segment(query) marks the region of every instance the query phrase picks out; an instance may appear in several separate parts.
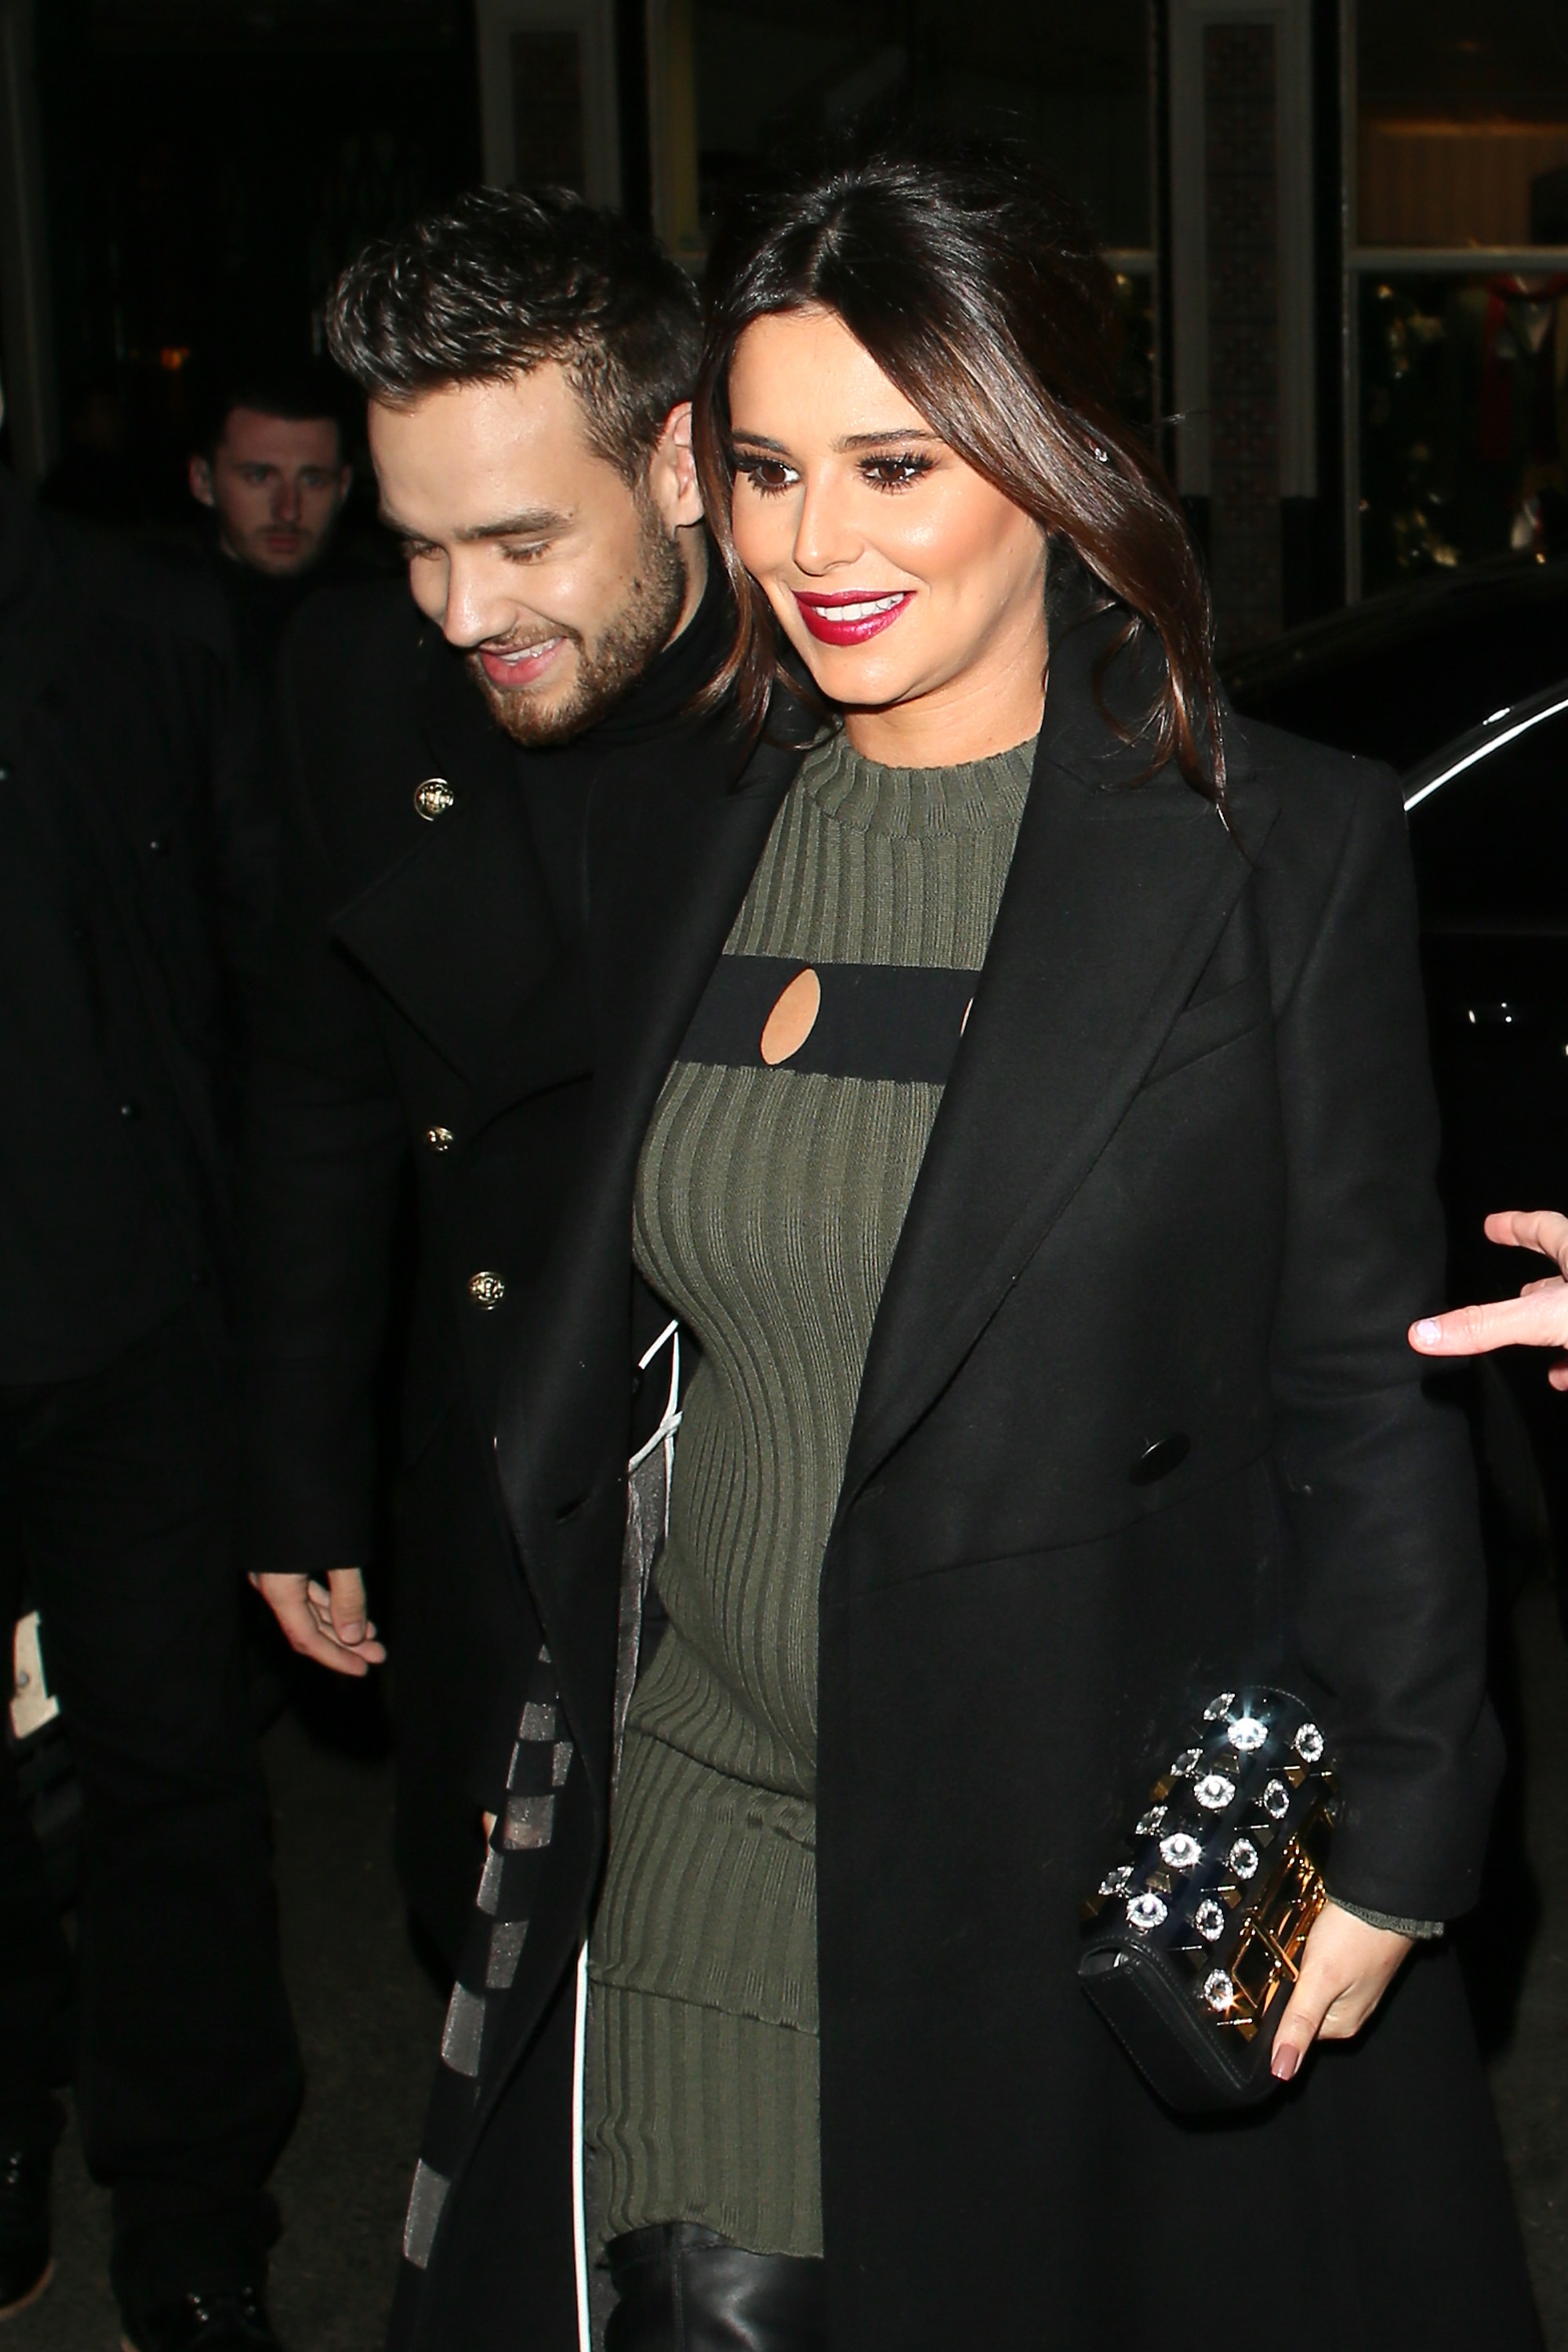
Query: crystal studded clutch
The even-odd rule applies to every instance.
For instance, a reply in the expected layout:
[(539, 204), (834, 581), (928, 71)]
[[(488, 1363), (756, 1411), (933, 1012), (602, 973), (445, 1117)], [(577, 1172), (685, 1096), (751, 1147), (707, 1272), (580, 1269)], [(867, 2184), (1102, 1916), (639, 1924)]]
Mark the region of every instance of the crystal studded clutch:
[(1276, 2088), (1268, 2063), (1274, 2035), (1299, 1971), (1301, 1948), (1328, 1894), (1323, 1874), (1339, 1806), (1322, 1733), (1300, 1701), (1278, 1687), (1256, 1687), (1215, 1697), (1158, 1780), (1122, 1853), (1086, 1905), (1079, 1980), (1155, 2091), (1179, 2113), (1215, 2112), (1259, 2101)]

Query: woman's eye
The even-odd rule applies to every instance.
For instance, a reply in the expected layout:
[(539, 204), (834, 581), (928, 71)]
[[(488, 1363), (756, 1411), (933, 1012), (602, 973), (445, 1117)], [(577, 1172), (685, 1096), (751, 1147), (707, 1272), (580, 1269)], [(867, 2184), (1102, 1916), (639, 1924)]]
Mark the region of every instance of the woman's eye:
[(736, 459), (736, 470), (744, 477), (754, 491), (764, 497), (779, 495), (794, 486), (798, 478), (782, 459), (762, 457), (742, 457)]
[(890, 455), (866, 458), (861, 468), (864, 478), (878, 488), (894, 490), (909, 488), (932, 471), (932, 459), (920, 455)]

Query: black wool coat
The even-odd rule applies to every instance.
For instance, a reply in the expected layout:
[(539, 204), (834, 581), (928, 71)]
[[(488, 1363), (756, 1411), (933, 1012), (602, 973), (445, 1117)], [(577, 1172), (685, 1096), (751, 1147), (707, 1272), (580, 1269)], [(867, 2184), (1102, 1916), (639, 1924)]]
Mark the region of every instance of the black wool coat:
[(7, 1113), (0, 1150), (0, 1382), (47, 1383), (92, 1372), (193, 1300), (216, 1334), (226, 1318), (231, 1266), (241, 998), (258, 950), (269, 887), (269, 857), (235, 751), (222, 676), (208, 654), (161, 623), (137, 553), (35, 505), (0, 467), (0, 777), (7, 819), (0, 891), (0, 1081)]
[(247, 1547), (250, 1569), (311, 1573), (367, 1560), (377, 1540), (378, 1405), (390, 1323), (406, 1363), (394, 1543), (398, 1862), (416, 1913), (443, 1950), (457, 1951), (482, 1859), (480, 1809), (493, 1806), (516, 1722), (514, 1688), (539, 1647), (537, 1621), (505, 1521), (492, 1463), (497, 1400), (522, 1298), (543, 1261), (575, 1169), (593, 1056), (580, 975), (579, 871), (586, 814), (597, 791), (709, 772), (721, 790), (737, 763), (722, 730), (691, 721), (684, 707), (714, 667), (726, 627), (711, 598), (612, 719), (555, 753), (521, 751), (492, 722), (474, 685), (399, 578), (322, 593), (300, 612), (280, 663), (268, 782), (280, 809), (279, 877), (268, 973), (258, 1002), (244, 1171)]
[[(1185, 1707), (1255, 1671), (1280, 1670), (1315, 1693), (1348, 1796), (1331, 1879), (1346, 1899), (1392, 1914), (1449, 1918), (1474, 1898), (1499, 1758), (1483, 1688), (1483, 1586), (1464, 1432), (1405, 1345), (1405, 1324), (1441, 1297), (1434, 1132), (1401, 803), (1389, 773), (1236, 720), (1229, 730), (1232, 829), (1170, 770), (1149, 778), (1099, 711), (1091, 676), (1114, 612), (1056, 643), (1033, 785), (990, 951), (877, 1317), (822, 1580), (818, 1840), (825, 2225), (832, 2352), (950, 2352), (955, 2345), (1205, 2348), (1264, 2309), (1351, 2352), (1464, 2352), (1538, 2341), (1495, 2135), (1453, 1968), (1441, 1951), (1415, 1960), (1359, 2044), (1321, 2051), (1293, 2090), (1246, 2119), (1183, 2123), (1154, 2101), (1075, 1984), (1079, 1914)], [(427, 2352), (574, 2346), (568, 2189), (570, 1972), (605, 1852), (612, 1675), (635, 1356), (652, 1315), (629, 1261), (633, 1175), (651, 1107), (765, 840), (790, 764), (777, 758), (727, 797), (683, 789), (640, 807), (639, 900), (593, 949), (604, 1039), (590, 1171), (521, 1339), (499, 1433), (500, 1476), (578, 1752), (493, 2066), (402, 2340)]]

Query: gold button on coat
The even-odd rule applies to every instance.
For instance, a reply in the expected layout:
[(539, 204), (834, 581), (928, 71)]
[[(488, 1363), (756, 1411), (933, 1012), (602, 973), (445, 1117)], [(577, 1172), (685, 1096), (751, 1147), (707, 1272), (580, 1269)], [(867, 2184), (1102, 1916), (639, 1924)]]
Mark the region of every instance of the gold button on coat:
[(427, 821), (434, 821), (455, 805), (456, 795), (447, 780), (442, 777), (430, 777), (420, 782), (414, 793), (414, 803), (418, 814)]
[(488, 1310), (496, 1308), (505, 1297), (505, 1282), (500, 1275), (492, 1271), (482, 1270), (470, 1276), (468, 1285), (468, 1295), (481, 1307)]
[(445, 1152), (451, 1148), (455, 1139), (453, 1131), (445, 1126), (437, 1125), (426, 1129), (425, 1139), (429, 1149), (437, 1152)]

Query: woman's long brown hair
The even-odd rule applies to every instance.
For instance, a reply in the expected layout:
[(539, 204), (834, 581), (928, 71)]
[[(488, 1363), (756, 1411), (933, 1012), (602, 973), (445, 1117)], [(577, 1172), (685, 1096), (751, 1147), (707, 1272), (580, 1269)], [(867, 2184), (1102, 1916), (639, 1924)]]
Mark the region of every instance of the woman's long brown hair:
[(737, 557), (729, 520), (734, 473), (727, 387), (731, 357), (744, 328), (762, 316), (816, 307), (836, 314), (891, 382), (952, 449), (1045, 529), (1057, 562), (1065, 549), (1126, 611), (1128, 621), (1111, 653), (1152, 633), (1163, 656), (1152, 705), (1122, 729), (1147, 742), (1150, 772), (1171, 761), (1192, 785), (1225, 810), (1225, 764), (1207, 589), (1181, 511), (1162, 468), (1115, 405), (1110, 375), (1116, 341), (1112, 281), (1082, 217), (1032, 164), (1006, 151), (920, 136), (886, 143), (743, 201), (730, 215), (709, 261), (706, 342), (694, 400), (694, 448), (710, 526), (736, 595), (738, 635), (712, 693), (735, 692), (744, 719), (759, 727), (780, 674), (773, 610)]

